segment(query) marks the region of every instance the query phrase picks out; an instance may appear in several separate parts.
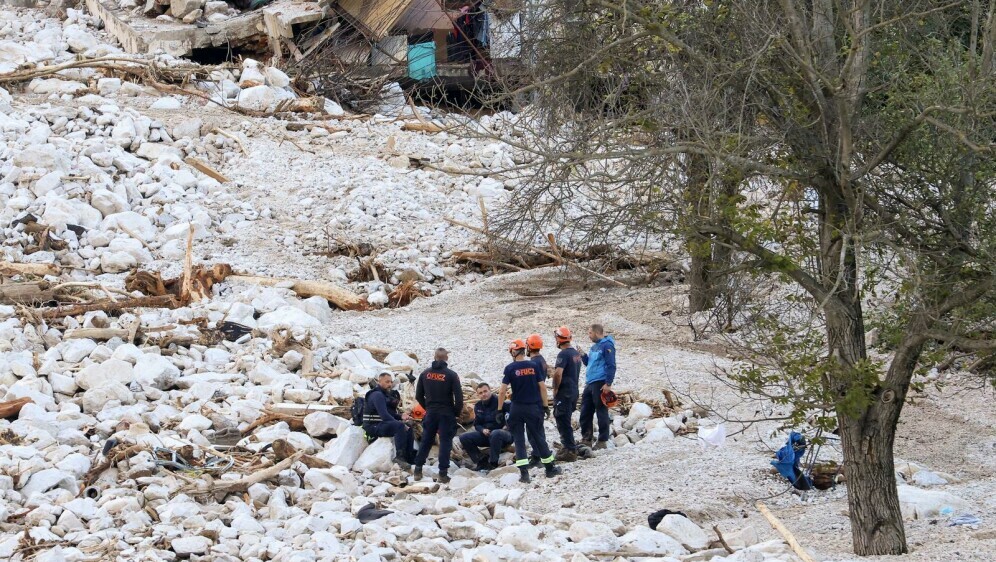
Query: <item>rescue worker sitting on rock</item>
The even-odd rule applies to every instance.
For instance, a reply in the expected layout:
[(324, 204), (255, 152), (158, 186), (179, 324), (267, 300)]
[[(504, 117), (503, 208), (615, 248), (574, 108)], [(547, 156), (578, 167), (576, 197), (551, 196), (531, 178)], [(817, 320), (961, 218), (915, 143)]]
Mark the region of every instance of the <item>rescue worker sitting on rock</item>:
[(365, 399), (363, 417), (363, 428), (369, 439), (373, 439), (381, 437), (393, 437), (396, 451), (394, 461), (405, 470), (409, 469), (415, 454), (413, 433), (407, 422), (410, 415), (399, 413), (400, 397), (397, 392), (393, 392), (393, 377), (391, 373), (383, 372), (377, 378), (377, 387), (367, 393)]
[[(512, 434), (505, 427), (505, 413), (503, 408), (499, 408), (498, 397), (493, 394), (490, 387), (487, 383), (483, 382), (477, 385), (476, 394), (479, 400), (474, 406), (474, 431), (467, 432), (459, 436), (461, 446), (476, 465), (477, 470), (488, 471), (498, 467), (499, 456), (504, 448), (513, 443)], [(489, 456), (483, 456), (480, 450), (481, 446), (489, 448)]]

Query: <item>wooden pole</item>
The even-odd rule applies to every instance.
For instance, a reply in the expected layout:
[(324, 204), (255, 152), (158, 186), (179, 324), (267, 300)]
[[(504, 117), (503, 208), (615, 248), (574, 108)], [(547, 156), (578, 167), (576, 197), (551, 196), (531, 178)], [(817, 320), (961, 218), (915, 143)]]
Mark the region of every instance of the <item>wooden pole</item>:
[(805, 562), (816, 562), (802, 547), (791, 532), (777, 519), (763, 503), (759, 501), (755, 505), (762, 515), (766, 518), (769, 523), (786, 541), (795, 553)]

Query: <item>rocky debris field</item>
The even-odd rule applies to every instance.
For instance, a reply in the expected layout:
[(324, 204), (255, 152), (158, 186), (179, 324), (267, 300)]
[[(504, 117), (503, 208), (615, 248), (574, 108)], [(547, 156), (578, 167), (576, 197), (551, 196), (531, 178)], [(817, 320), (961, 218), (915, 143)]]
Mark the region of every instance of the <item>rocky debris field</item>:
[[(693, 346), (687, 329), (658, 310), (682, 299), (676, 288), (572, 290), (559, 280), (544, 299), (522, 295), (519, 287), (542, 288), (553, 282), (542, 270), (488, 278), (458, 268), (451, 255), (474, 245), (473, 234), (443, 219), (481, 224), (481, 210), (508, 203), (516, 181), (453, 173), (512, 166), (512, 153), (490, 141), (403, 131), (403, 103), (364, 119), (333, 119), (342, 109), (296, 122), (235, 114), (198, 96), (168, 95), (105, 70), (79, 67), (0, 90), (0, 239), (3, 253), (0, 316), (0, 410), (11, 408), (0, 423), (0, 559), (48, 561), (109, 560), (658, 560), (752, 562), (796, 560), (794, 553), (755, 511), (752, 500), (763, 497), (807, 547), (826, 558), (847, 559), (847, 523), (843, 487), (801, 497), (788, 493), (766, 464), (785, 436), (773, 422), (729, 438), (717, 449), (696, 438), (724, 421), (696, 407), (662, 407), (662, 386), (688, 396), (709, 396), (715, 409), (743, 419), (752, 411), (709, 377), (715, 366), (729, 364), (709, 342)], [(578, 332), (592, 320), (605, 323), (620, 341), (620, 386), (632, 398), (614, 416), (612, 444), (588, 460), (564, 465), (566, 475), (519, 484), (514, 466), (485, 473), (456, 468), (448, 485), (433, 483), (434, 468), (420, 482), (394, 464), (390, 439), (368, 443), (348, 419), (348, 406), (380, 371), (394, 372), (407, 409), (414, 393), (406, 373), (420, 371), (434, 347), (447, 346), (464, 381), (498, 382), (505, 341), (566, 323)], [(991, 531), (994, 429), (985, 404), (976, 396), (955, 398), (932, 393), (902, 431), (901, 497), (918, 559), (939, 559), (954, 541), (958, 560), (982, 560), (996, 545)], [(0, 8), (0, 74), (118, 53), (85, 13), (70, 10), (64, 22), (35, 11)], [(175, 306), (114, 306), (141, 296), (125, 283), (135, 269), (177, 278), (189, 255), (196, 264), (229, 264), (238, 272), (275, 280), (268, 285), (227, 278)], [(275, 99), (289, 96), (281, 71), (248, 61), (196, 87), (219, 102), (242, 101), (253, 89)], [(320, 281), (357, 295), (371, 311), (340, 311), (324, 297), (304, 295), (294, 280)], [(403, 282), (427, 296), (404, 308), (377, 310)], [(937, 446), (951, 435), (972, 448), (959, 464)], [(646, 516), (664, 507), (688, 516), (669, 515), (652, 531)], [(948, 527), (947, 522), (966, 513), (979, 517), (981, 524)], [(482, 117), (480, 128), (499, 127), (508, 116)], [(29, 284), (35, 301), (15, 298)], [(547, 439), (555, 443), (557, 431), (547, 423)]]

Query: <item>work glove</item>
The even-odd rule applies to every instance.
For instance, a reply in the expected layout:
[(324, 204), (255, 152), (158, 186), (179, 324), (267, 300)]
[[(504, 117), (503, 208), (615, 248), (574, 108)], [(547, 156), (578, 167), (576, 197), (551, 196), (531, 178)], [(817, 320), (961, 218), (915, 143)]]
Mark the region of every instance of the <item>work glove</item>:
[(544, 406), (543, 411), (544, 409), (544, 419), (548, 419), (550, 418), (551, 410), (549, 406)]

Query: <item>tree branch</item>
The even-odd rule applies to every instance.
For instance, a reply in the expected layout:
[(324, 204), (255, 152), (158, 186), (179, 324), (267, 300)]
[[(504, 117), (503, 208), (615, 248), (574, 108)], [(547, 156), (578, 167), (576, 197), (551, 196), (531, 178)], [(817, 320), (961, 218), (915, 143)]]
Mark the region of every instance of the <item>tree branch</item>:
[(979, 351), (991, 351), (996, 350), (996, 340), (978, 340), (935, 329), (936, 330), (929, 330), (924, 334), (926, 338), (945, 343), (962, 350)]

